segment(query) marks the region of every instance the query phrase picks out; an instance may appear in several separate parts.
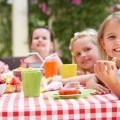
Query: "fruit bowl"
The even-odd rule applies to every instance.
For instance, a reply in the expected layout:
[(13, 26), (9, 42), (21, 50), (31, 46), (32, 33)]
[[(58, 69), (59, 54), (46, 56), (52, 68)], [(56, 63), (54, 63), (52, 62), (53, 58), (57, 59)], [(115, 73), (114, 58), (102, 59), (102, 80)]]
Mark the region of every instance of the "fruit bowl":
[(5, 84), (0, 84), (0, 95), (4, 94), (4, 93), (6, 89), (6, 84), (4, 83)]

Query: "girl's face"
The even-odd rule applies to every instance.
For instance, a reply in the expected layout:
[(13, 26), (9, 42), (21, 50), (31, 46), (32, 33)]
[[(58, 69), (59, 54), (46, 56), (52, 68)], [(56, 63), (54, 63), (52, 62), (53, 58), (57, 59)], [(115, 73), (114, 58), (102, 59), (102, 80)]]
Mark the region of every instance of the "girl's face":
[(120, 58), (120, 22), (118, 22), (115, 20), (111, 21), (110, 21), (105, 28), (102, 42), (103, 47), (106, 51), (109, 56), (113, 58), (114, 57)]
[(90, 71), (88, 72), (93, 72), (94, 66), (94, 65), (97, 61), (99, 58), (98, 50), (97, 47), (89, 37), (82, 37), (84, 38), (80, 38), (73, 43), (73, 52), (75, 56), (75, 58), (77, 62), (78, 66), (84, 69)]
[(40, 55), (41, 53), (41, 56), (45, 57), (51, 52), (49, 51), (53, 49), (53, 42), (51, 42), (50, 36), (50, 32), (46, 29), (42, 28), (38, 28), (34, 30), (33, 33), (32, 38), (31, 49), (34, 50), (34, 51), (39, 53)]

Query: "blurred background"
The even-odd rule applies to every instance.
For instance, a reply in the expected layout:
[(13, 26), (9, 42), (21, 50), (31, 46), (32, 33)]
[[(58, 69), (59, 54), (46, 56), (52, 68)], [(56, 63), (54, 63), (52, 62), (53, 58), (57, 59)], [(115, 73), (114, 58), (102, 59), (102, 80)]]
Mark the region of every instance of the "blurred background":
[(29, 42), (28, 44), (30, 34), (32, 29), (36, 26), (38, 25), (47, 26), (54, 32), (56, 44), (57, 44), (57, 50), (60, 54), (63, 62), (66, 63), (70, 63), (71, 61), (71, 54), (69, 48), (70, 39), (73, 37), (74, 33), (82, 30), (86, 28), (93, 28), (97, 30), (98, 30), (100, 24), (109, 14), (114, 12), (116, 11), (120, 11), (120, 0), (0, 0), (0, 58), (13, 56), (25, 56), (29, 51), (30, 53), (29, 46)]

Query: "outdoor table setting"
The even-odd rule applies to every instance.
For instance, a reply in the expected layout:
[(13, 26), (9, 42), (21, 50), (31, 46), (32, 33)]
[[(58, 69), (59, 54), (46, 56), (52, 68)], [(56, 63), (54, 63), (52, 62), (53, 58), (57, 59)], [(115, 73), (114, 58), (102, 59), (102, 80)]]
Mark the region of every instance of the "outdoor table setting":
[(49, 99), (44, 93), (40, 93), (40, 96), (38, 97), (24, 97), (23, 92), (22, 90), (21, 92), (17, 92), (9, 94), (4, 94), (0, 96), (0, 119), (4, 119), (4, 120), (8, 119), (10, 120), (14, 119), (16, 120), (20, 119), (21, 120), (25, 119), (38, 120), (42, 119), (45, 120), (51, 119), (55, 120), (60, 119), (84, 119), (91, 120), (95, 119), (100, 120), (100, 119), (111, 120), (116, 120), (120, 119), (120, 100), (113, 94), (112, 93), (104, 95), (91, 95), (87, 97), (85, 97), (74, 99)]
[[(83, 119), (92, 120), (96, 119), (99, 120), (103, 119), (106, 120), (119, 120), (120, 118), (120, 102), (119, 98), (115, 96), (112, 92), (108, 94), (101, 95), (93, 94), (96, 91), (91, 89), (86, 89), (85, 87), (74, 82), (69, 83), (64, 86), (68, 88), (73, 87), (67, 91), (62, 90), (64, 89), (55, 89), (54, 84), (53, 85), (54, 90), (42, 91), (43, 92), (40, 91), (46, 87), (46, 83), (49, 78), (50, 73), (46, 71), (47, 72), (43, 75), (41, 71), (37, 69), (29, 68), (23, 70), (22, 71), (20, 67), (16, 69), (21, 71), (21, 74), (16, 74), (15, 70), (11, 71), (8, 73), (3, 76), (5, 76), (11, 79), (10, 75), (11, 76), (18, 76), (21, 82), (12, 78), (12, 82), (7, 79), (7, 81), (10, 85), (14, 83), (20, 83), (18, 84), (22, 86), (21, 89), (14, 89), (16, 90), (8, 92), (2, 93), (0, 95), (0, 120), (14, 120), (12, 119), (19, 120), (49, 120), (76, 119), (85, 120)], [(70, 77), (69, 75), (75, 76), (77, 72), (73, 72), (78, 69), (76, 69), (76, 65), (66, 64), (68, 65), (63, 65), (62, 68), (64, 72), (61, 72), (61, 75), (57, 76), (54, 76), (55, 78), (60, 77)], [(65, 69), (68, 71), (68, 69), (71, 69), (71, 72), (66, 72)], [(52, 72), (52, 74), (57, 74), (53, 72)], [(15, 84), (15, 88), (17, 88), (16, 84)], [(67, 67), (65, 66), (69, 67), (71, 68), (65, 68)], [(64, 95), (62, 92), (64, 91)], [(71, 94), (73, 92), (75, 94)], [(70, 93), (69, 95), (68, 92), (70, 92)], [(56, 85), (57, 81), (55, 84)]]

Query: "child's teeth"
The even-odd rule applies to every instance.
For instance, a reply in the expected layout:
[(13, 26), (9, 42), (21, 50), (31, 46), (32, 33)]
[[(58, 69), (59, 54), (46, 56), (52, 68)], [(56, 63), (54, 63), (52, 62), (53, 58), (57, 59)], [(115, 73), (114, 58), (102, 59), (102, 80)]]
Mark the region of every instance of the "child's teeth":
[(119, 51), (120, 51), (120, 48), (118, 48), (114, 50)]

